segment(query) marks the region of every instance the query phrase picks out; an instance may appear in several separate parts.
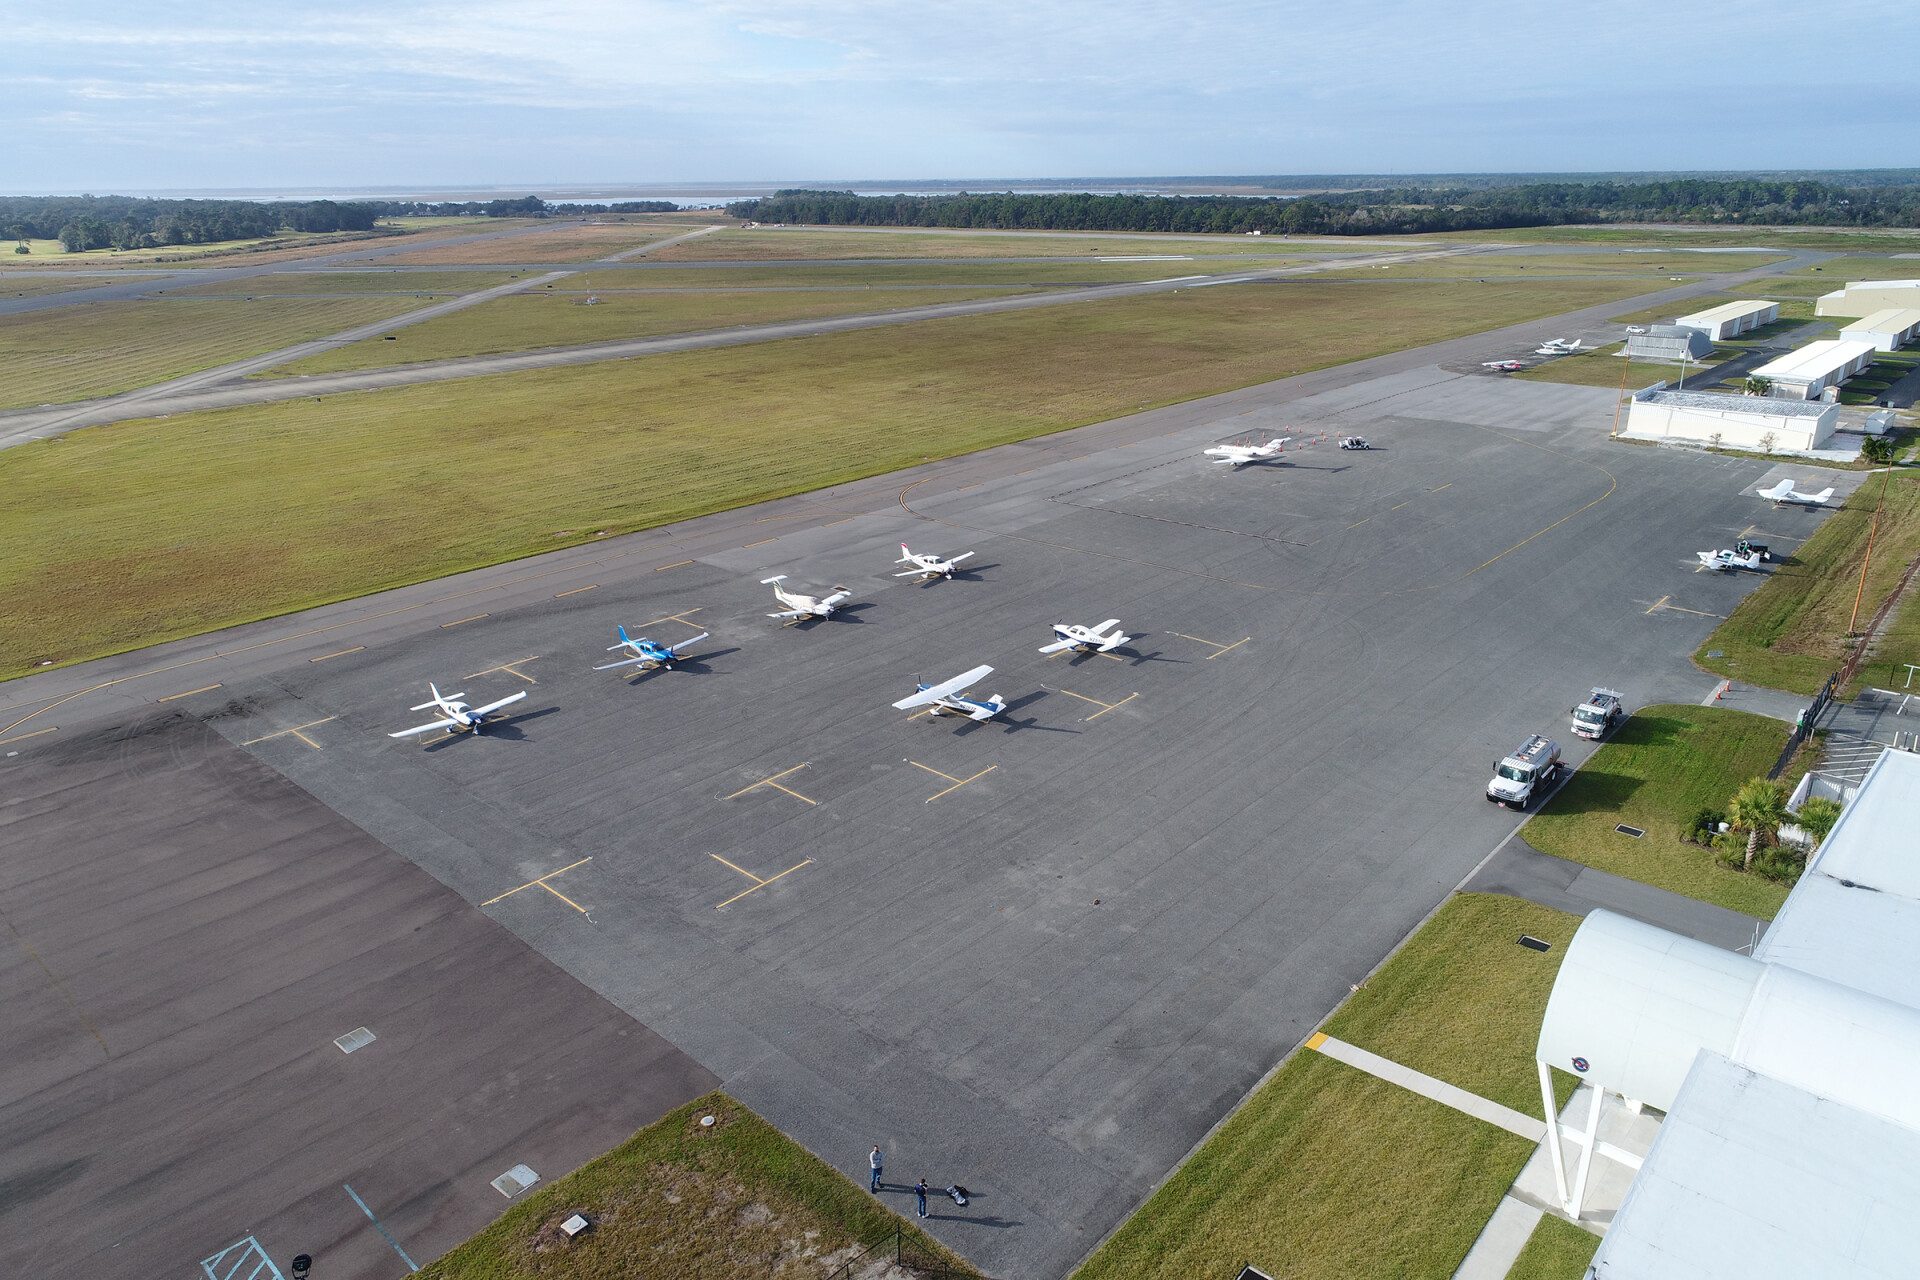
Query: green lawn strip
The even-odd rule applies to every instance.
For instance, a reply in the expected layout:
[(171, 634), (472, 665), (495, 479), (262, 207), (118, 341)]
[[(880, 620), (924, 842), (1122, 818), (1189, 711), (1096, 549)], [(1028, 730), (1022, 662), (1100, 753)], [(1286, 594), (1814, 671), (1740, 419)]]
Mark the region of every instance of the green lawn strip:
[(1096, 259), (1064, 262), (999, 261), (991, 259), (959, 259), (939, 262), (855, 263), (827, 260), (796, 265), (686, 266), (597, 269), (562, 282), (560, 289), (594, 291), (916, 285), (1003, 286), (1058, 283), (1121, 283), (1302, 266), (1301, 260), (1283, 257), (1212, 257), (1183, 262), (1103, 262)]
[(1507, 1273), (1506, 1280), (1583, 1280), (1600, 1242), (1600, 1237), (1561, 1218), (1549, 1214), (1542, 1217), (1519, 1256)]
[[(1444, 1277), (1453, 1273), (1535, 1147), (1528, 1141), (1311, 1051), (1301, 1051), (1264, 1083), (1075, 1274), (1075, 1280), (1232, 1276), (1247, 1261), (1275, 1276), (1311, 1276), (1319, 1280)], [(1532, 1054), (1548, 992), (1578, 918), (1503, 896), (1467, 895), (1453, 899), (1335, 1015), (1326, 1032), (1532, 1114), (1540, 1109)], [(1516, 945), (1523, 931), (1555, 943), (1545, 955)]]
[(0, 408), (20, 408), (113, 394), (327, 335), (428, 305), (424, 298), (321, 298), (175, 299), (87, 303), (0, 318)]
[(1801, 277), (1773, 277), (1752, 282), (1744, 288), (1752, 296), (1762, 298), (1792, 298), (1805, 299), (1809, 307), (1819, 296), (1842, 289), (1845, 278), (1818, 276), (1809, 278)]
[[(1788, 556), (1775, 549), (1776, 563), (1766, 582), (1742, 600), (1694, 655), (1697, 665), (1741, 682), (1813, 695), (1849, 655), (1843, 640), (1859, 597), (1859, 626), (1863, 626), (1896, 585), (1908, 562), (1920, 553), (1920, 474), (1870, 475), (1842, 508), (1828, 516), (1811, 538)], [(1860, 590), (1861, 568), (1883, 486), (1887, 495), (1863, 594)], [(1756, 520), (1762, 532), (1767, 525), (1764, 511)]]
[[(488, 1227), (420, 1271), (423, 1280), (516, 1280), (549, 1277), (571, 1280), (710, 1280), (719, 1276), (818, 1275), (865, 1243), (898, 1229), (913, 1252), (970, 1276), (974, 1272), (959, 1258), (736, 1101), (717, 1091), (667, 1115), (617, 1148), (526, 1196)], [(592, 1229), (569, 1241), (558, 1227), (576, 1211), (590, 1218)], [(711, 1128), (699, 1124), (706, 1114), (717, 1117)]]
[(244, 296), (367, 294), (464, 294), (508, 283), (516, 274), (505, 271), (389, 271), (368, 270), (347, 272), (325, 271), (288, 272), (220, 283), (179, 285), (175, 282), (157, 282), (156, 288), (165, 288), (165, 297), (238, 294)]
[(1831, 287), (1838, 288), (1843, 282), (1853, 280), (1908, 279), (1920, 276), (1920, 259), (1904, 259), (1888, 257), (1844, 257), (1820, 263), (1817, 269), (1812, 267), (1801, 268), (1791, 273), (1789, 278), (1818, 276), (1824, 279), (1839, 278)]
[[(1622, 281), (1364, 287), (1307, 281), (1282, 285), (1229, 286), (575, 367), (468, 379), (112, 424), (0, 452), (0, 677), (24, 674), (42, 660), (77, 661), (587, 541), (600, 531), (625, 532), (783, 496), (1393, 350), (1615, 299), (1638, 286)], [(422, 494), (462, 518), (421, 520)]]
[[(1766, 292), (1743, 290), (1739, 299), (1729, 295), (1708, 295), (1665, 304), (1610, 318), (1611, 323), (1638, 325), (1671, 324), (1677, 317), (1707, 310), (1735, 300), (1771, 300)], [(1780, 304), (1780, 320), (1725, 341), (1743, 344), (1772, 338), (1814, 318), (1811, 301), (1785, 301)]]
[(13, 297), (28, 297), (87, 290), (93, 288), (133, 282), (144, 277), (130, 276), (120, 279), (92, 276), (74, 276), (64, 279), (41, 276), (10, 276), (0, 272), (0, 298)]
[[(1460, 240), (1525, 244), (1595, 244), (1679, 248), (1753, 247), (1790, 251), (1796, 250), (1859, 253), (1920, 251), (1920, 232), (1898, 229), (1857, 231), (1846, 228), (1661, 227), (1574, 225), (1433, 233), (1422, 238), (1441, 243)], [(1764, 262), (1761, 254), (1750, 255)]]
[(503, 352), (578, 345), (754, 324), (774, 323), (891, 310), (1027, 292), (1019, 287), (999, 286), (968, 290), (917, 290), (732, 293), (507, 295), (408, 327), (392, 341), (376, 336), (274, 369), (270, 376), (283, 377), (337, 372)]
[(1880, 633), (1867, 659), (1863, 661), (1849, 693), (1866, 686), (1874, 686), (1899, 693), (1920, 693), (1920, 672), (1909, 671), (1904, 664), (1920, 664), (1920, 585), (1909, 589)]
[(1410, 261), (1385, 267), (1350, 268), (1328, 273), (1337, 278), (1366, 278), (1370, 273), (1403, 272), (1419, 275), (1480, 278), (1516, 275), (1619, 274), (1671, 276), (1750, 270), (1774, 261), (1754, 254), (1678, 254), (1669, 256), (1611, 253), (1607, 254), (1529, 255), (1476, 254), (1462, 257)]
[[(1519, 379), (1538, 382), (1620, 388), (1625, 378), (1625, 389), (1630, 392), (1663, 380), (1672, 381), (1679, 376), (1680, 366), (1644, 361), (1627, 362), (1617, 355), (1624, 344), (1616, 343), (1581, 354), (1550, 359), (1537, 366), (1510, 375)], [(1695, 373), (1708, 371), (1695, 364), (1689, 368), (1689, 382)]]
[(1341, 240), (1290, 241), (1277, 237), (1130, 234), (1115, 236), (1081, 233), (1038, 235), (947, 234), (905, 231), (731, 229), (672, 246), (648, 257), (666, 261), (779, 261), (844, 258), (974, 258), (1056, 256), (1089, 257), (1193, 256), (1220, 253), (1234, 255), (1252, 252), (1375, 253), (1402, 252), (1426, 246), (1393, 241)]
[[(1721, 809), (1744, 782), (1768, 772), (1786, 743), (1789, 727), (1778, 720), (1720, 707), (1657, 705), (1638, 710), (1572, 777), (1522, 830), (1522, 838), (1539, 851), (1761, 918), (1770, 920), (1786, 897), (1788, 885), (1718, 865), (1712, 850), (1679, 840), (1679, 827), (1703, 807)], [(1646, 832), (1639, 839), (1614, 830), (1623, 824)], [(1784, 778), (1792, 786), (1803, 769), (1797, 765)]]

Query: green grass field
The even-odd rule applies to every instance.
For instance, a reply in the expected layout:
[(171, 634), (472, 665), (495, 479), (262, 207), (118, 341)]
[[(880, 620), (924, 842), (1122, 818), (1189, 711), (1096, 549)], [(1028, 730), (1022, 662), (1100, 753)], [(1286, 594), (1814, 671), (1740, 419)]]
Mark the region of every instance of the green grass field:
[[(1723, 808), (1728, 797), (1753, 776), (1765, 776), (1786, 743), (1789, 725), (1768, 718), (1720, 707), (1669, 705), (1644, 708), (1635, 713), (1522, 829), (1522, 839), (1540, 851), (1768, 920), (1785, 900), (1787, 886), (1716, 864), (1712, 850), (1680, 841), (1679, 826), (1703, 807)], [(1620, 823), (1644, 830), (1640, 839), (1614, 830)], [(1790, 770), (1785, 780), (1792, 786), (1798, 774)]]
[[(402, 265), (529, 263), (562, 265), (598, 259), (700, 228), (712, 223), (690, 220), (679, 222), (611, 222), (600, 224), (566, 223), (511, 237), (437, 246), (425, 245), (417, 251), (385, 257), (383, 263)], [(473, 227), (469, 235), (504, 229), (488, 226)]]
[[(1860, 602), (1858, 626), (1863, 626), (1896, 585), (1908, 562), (1920, 553), (1920, 475), (1900, 474), (1885, 479), (1886, 501), (1863, 594), (1860, 590), (1860, 572), (1884, 479), (1870, 476), (1841, 509), (1826, 517), (1812, 538), (1775, 566), (1766, 583), (1745, 598), (1694, 655), (1696, 664), (1738, 681), (1812, 695), (1844, 661), (1849, 651), (1843, 643), (1858, 595)], [(1710, 650), (1721, 650), (1723, 657), (1706, 657)]]
[[(1248, 1261), (1272, 1275), (1334, 1280), (1443, 1279), (1452, 1274), (1534, 1148), (1527, 1141), (1315, 1053), (1302, 1050), (1270, 1079), (1075, 1273), (1075, 1280), (1181, 1280), (1232, 1275)], [(1467, 894), (1453, 900), (1335, 1014), (1327, 1033), (1532, 1114), (1540, 1108), (1533, 1048), (1554, 976), (1579, 919), (1512, 898)], [(1546, 955), (1516, 945), (1524, 932), (1556, 944)], [(1574, 1082), (1567, 1076), (1559, 1082), (1566, 1097)]]
[(1888, 280), (1920, 277), (1920, 259), (1906, 259), (1890, 257), (1844, 257), (1820, 263), (1817, 268), (1805, 267), (1792, 272), (1787, 278), (1792, 279), (1815, 277), (1835, 290), (1848, 280), (1884, 279)]
[(1107, 257), (1265, 253), (1377, 253), (1402, 251), (1419, 246), (1397, 241), (1331, 241), (1293, 242), (1276, 237), (1129, 234), (1109, 236), (1087, 233), (1005, 235), (845, 229), (729, 229), (660, 251), (662, 261), (757, 261), (904, 258)]
[[(1629, 362), (1617, 356), (1623, 344), (1613, 343), (1588, 353), (1550, 359), (1533, 368), (1509, 375), (1522, 380), (1564, 384), (1619, 388), (1624, 384), (1628, 392), (1665, 380), (1673, 380), (1680, 372), (1679, 367), (1647, 362)], [(1689, 383), (1703, 367), (1694, 364), (1688, 369)]]
[[(1288, 285), (1221, 287), (791, 341), (441, 383), (115, 424), (0, 452), (0, 677), (21, 674), (41, 660), (74, 661), (536, 553), (602, 530), (627, 531), (807, 490), (1371, 355), (1616, 299), (1638, 286), (1607, 280), (1489, 285), (1355, 286), (1306, 280)], [(421, 520), (421, 494), (430, 493), (461, 520)], [(181, 305), (263, 309), (262, 302)], [(504, 475), (512, 476), (512, 501), (500, 500)]]
[(412, 295), (426, 293), (442, 296), (472, 292), (502, 284), (522, 274), (505, 271), (384, 271), (369, 269), (353, 271), (312, 271), (275, 274), (222, 283), (203, 284), (164, 282), (166, 297), (186, 297), (235, 294), (256, 296), (370, 294)]
[[(962, 1260), (733, 1099), (717, 1092), (676, 1110), (603, 1156), (527, 1195), (488, 1227), (419, 1272), (424, 1280), (544, 1280), (715, 1280), (720, 1277), (818, 1275), (875, 1239), (897, 1229), (918, 1258), (952, 1267), (963, 1277), (975, 1274)], [(558, 1225), (576, 1211), (592, 1220), (594, 1228), (569, 1242)], [(711, 1128), (699, 1123), (708, 1114), (717, 1119)]]
[(319, 337), (426, 305), (423, 298), (175, 299), (88, 303), (0, 318), (0, 408), (18, 408), (112, 394)]
[(568, 279), (561, 288), (606, 291), (676, 289), (945, 285), (978, 286), (1146, 281), (1302, 265), (1302, 260), (1280, 256), (1215, 256), (1176, 262), (1103, 262), (1097, 259), (1064, 262), (961, 259), (939, 262), (844, 262), (831, 260), (780, 266), (767, 265), (705, 266), (701, 264), (598, 269)]
[(120, 279), (95, 276), (76, 276), (66, 279), (49, 279), (44, 276), (11, 276), (0, 272), (0, 297), (29, 297), (80, 291), (110, 285), (121, 284), (140, 277)]
[(1468, 278), (1549, 275), (1619, 274), (1697, 277), (1701, 274), (1750, 270), (1780, 259), (1750, 254), (1594, 254), (1514, 255), (1480, 254), (1430, 260), (1417, 260), (1391, 266), (1351, 268), (1329, 273), (1334, 278), (1364, 278), (1370, 273), (1403, 272), (1427, 277)]
[(1590, 244), (1676, 248), (1748, 247), (1845, 253), (1908, 252), (1920, 251), (1920, 231), (1893, 229), (1805, 228), (1572, 226), (1435, 233), (1423, 238), (1436, 242), (1468, 241), (1525, 244)]
[(1507, 1274), (1506, 1280), (1583, 1280), (1601, 1239), (1580, 1227), (1552, 1215), (1545, 1215), (1539, 1222), (1523, 1250)]

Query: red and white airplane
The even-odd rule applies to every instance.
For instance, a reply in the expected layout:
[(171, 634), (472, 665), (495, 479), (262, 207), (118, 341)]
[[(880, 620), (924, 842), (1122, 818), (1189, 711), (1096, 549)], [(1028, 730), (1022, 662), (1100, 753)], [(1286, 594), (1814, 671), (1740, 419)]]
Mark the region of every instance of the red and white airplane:
[(1236, 470), (1245, 465), (1279, 456), (1290, 437), (1270, 438), (1263, 445), (1222, 445), (1208, 448), (1203, 452), (1218, 464), (1229, 465)]

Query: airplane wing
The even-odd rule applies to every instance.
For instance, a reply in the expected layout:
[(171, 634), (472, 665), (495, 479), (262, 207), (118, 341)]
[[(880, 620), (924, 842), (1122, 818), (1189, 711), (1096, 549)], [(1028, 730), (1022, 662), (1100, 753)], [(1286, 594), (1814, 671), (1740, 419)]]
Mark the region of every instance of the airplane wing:
[(970, 557), (976, 553), (969, 551), (953, 558), (946, 562), (950, 565), (957, 564), (961, 561)]
[(476, 720), (491, 712), (524, 699), (528, 696), (526, 691), (522, 691), (508, 697), (486, 705), (471, 709), (468, 714), (473, 716)]
[(829, 608), (851, 597), (851, 590), (838, 589), (835, 594), (830, 595), (818, 603), (824, 608)]
[(1103, 621), (1089, 630), (1096, 635), (1103, 633), (1109, 628), (1119, 625), (1120, 619), (1117, 618), (1111, 618)]
[(624, 659), (613, 664), (597, 665), (592, 669), (597, 671), (614, 669), (647, 661), (645, 656)]
[(1782, 480), (1770, 489), (1756, 490), (1756, 496), (1778, 502), (1794, 491), (1791, 480)]
[(923, 569), (918, 568), (901, 573), (897, 573), (891, 576), (907, 577), (914, 576), (923, 576), (927, 571)]
[(460, 727), (456, 722), (449, 719), (443, 719), (430, 724), (418, 726), (388, 735), (393, 738), (403, 738), (441, 729), (454, 729)]
[(892, 704), (896, 709), (907, 709), (939, 701), (944, 698), (960, 693), (992, 672), (994, 668), (988, 665), (982, 665), (942, 683), (926, 687), (913, 695)]
[(677, 655), (681, 649), (687, 648), (708, 638), (711, 633), (703, 632), (698, 635), (676, 645), (668, 647), (668, 652)]
[(773, 618), (793, 618), (808, 617), (815, 616), (808, 612), (801, 610), (789, 610), (766, 615)]
[(1066, 638), (1042, 647), (1037, 651), (1043, 654), (1049, 654), (1071, 648), (1081, 642), (1070, 638)]

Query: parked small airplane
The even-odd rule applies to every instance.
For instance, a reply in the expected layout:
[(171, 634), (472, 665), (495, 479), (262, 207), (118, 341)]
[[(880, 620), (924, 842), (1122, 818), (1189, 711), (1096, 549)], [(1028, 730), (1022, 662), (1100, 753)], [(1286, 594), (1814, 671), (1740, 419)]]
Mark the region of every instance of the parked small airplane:
[(1823, 505), (1833, 496), (1835, 489), (1831, 486), (1816, 493), (1808, 494), (1799, 492), (1790, 479), (1783, 479), (1771, 488), (1757, 491), (1755, 495), (1779, 505), (1792, 504), (1803, 504), (1813, 506)]
[(1504, 360), (1502, 361), (1483, 362), (1483, 366), (1497, 371), (1513, 372), (1522, 370), (1526, 367), (1522, 361), (1516, 360)]
[(671, 669), (675, 661), (682, 658), (681, 651), (709, 637), (709, 633), (705, 632), (673, 646), (663, 646), (643, 636), (636, 640), (629, 638), (622, 625), (617, 627), (620, 643), (609, 647), (608, 652), (627, 650), (633, 655), (611, 664), (599, 665), (593, 670), (602, 671), (638, 664), (644, 669), (659, 667)]
[(1718, 571), (1729, 571), (1737, 569), (1757, 570), (1762, 562), (1762, 553), (1750, 549), (1744, 553), (1736, 549), (1722, 549), (1715, 551), (1702, 551), (1696, 553), (1703, 566)]
[(851, 596), (850, 589), (837, 585), (831, 588), (831, 594), (821, 598), (817, 598), (784, 590), (777, 585), (785, 580), (786, 575), (779, 575), (762, 581), (762, 585), (774, 585), (776, 598), (787, 607), (784, 611), (772, 613), (767, 616), (778, 618), (829, 618), (837, 605)]
[(919, 684), (916, 694), (892, 704), (895, 708), (905, 710), (931, 704), (931, 714), (938, 716), (951, 711), (977, 721), (988, 720), (1003, 711), (1007, 704), (1002, 695), (996, 694), (985, 700), (966, 697), (966, 690), (993, 672), (994, 668), (988, 665), (981, 665), (961, 675), (936, 685)]
[(408, 708), (415, 711), (437, 709), (443, 718), (434, 722), (390, 734), (394, 738), (404, 738), (440, 729), (452, 733), (464, 731), (479, 732), (488, 714), (527, 697), (527, 692), (523, 691), (478, 708), (470, 708), (462, 699), (465, 694), (441, 695), (434, 684), (430, 683), (432, 698), (429, 702)]
[[(1072, 649), (1105, 653), (1130, 641), (1132, 637), (1119, 633), (1117, 629), (1120, 619), (1107, 619), (1092, 628), (1070, 624), (1056, 623), (1051, 626), (1058, 640), (1039, 649), (1040, 653), (1047, 654)], [(1109, 628), (1117, 628), (1112, 635), (1105, 634)]]
[(1552, 339), (1544, 341), (1534, 354), (1545, 356), (1562, 355), (1572, 353), (1582, 349), (1582, 341), (1578, 339), (1570, 341), (1559, 339)]
[(956, 571), (959, 562), (972, 556), (974, 552), (967, 552), (950, 560), (945, 559), (933, 554), (913, 554), (906, 544), (901, 543), (903, 555), (896, 563), (913, 564), (915, 568), (893, 575), (899, 577), (919, 577), (925, 582), (937, 577), (951, 578)]
[(1290, 437), (1270, 439), (1263, 445), (1222, 445), (1208, 448), (1202, 452), (1213, 459), (1216, 463), (1229, 465), (1236, 470), (1249, 463), (1279, 456)]

